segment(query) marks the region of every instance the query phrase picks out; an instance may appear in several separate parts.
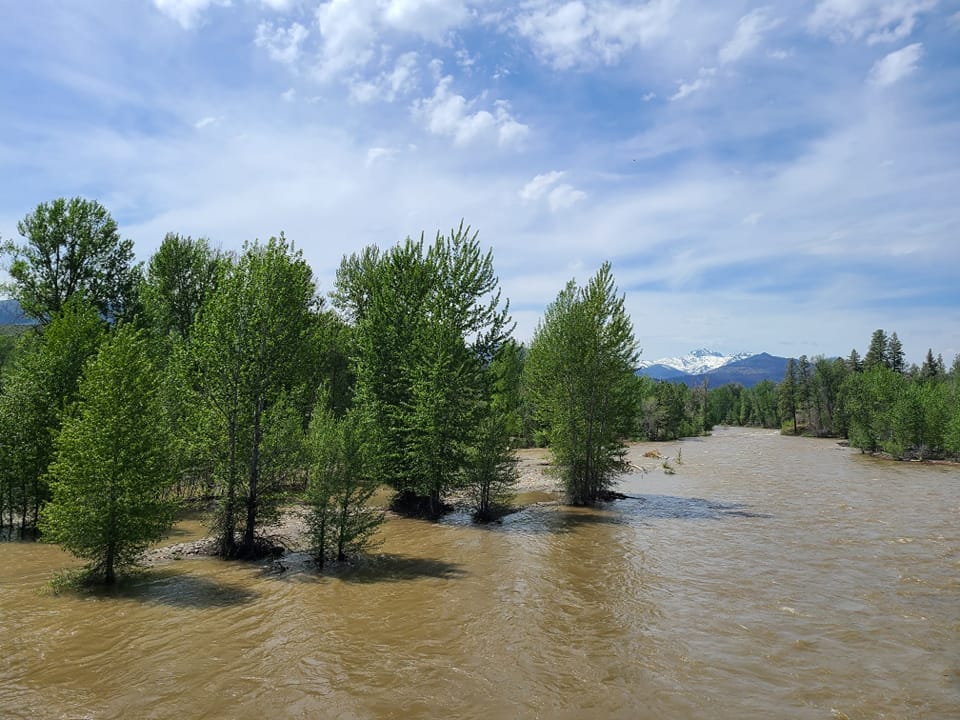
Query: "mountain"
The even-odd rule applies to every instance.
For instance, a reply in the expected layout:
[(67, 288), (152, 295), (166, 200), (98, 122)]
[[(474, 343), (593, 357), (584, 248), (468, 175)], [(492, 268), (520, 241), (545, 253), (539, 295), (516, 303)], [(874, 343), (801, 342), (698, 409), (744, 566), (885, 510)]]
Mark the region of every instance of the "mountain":
[(11, 299), (4, 299), (0, 301), (0, 325), (30, 325), (35, 322), (24, 315), (18, 301)]
[[(665, 358), (653, 361), (640, 361), (638, 368), (645, 371), (651, 368), (662, 367), (674, 369), (681, 374), (690, 375), (704, 374), (735, 361), (750, 357), (752, 353), (742, 353), (731, 356), (726, 356), (721, 353), (707, 349), (702, 348), (693, 351), (683, 356), (671, 358)], [(644, 372), (642, 374), (654, 377), (654, 373)]]
[(764, 353), (755, 354), (745, 353), (729, 356), (706, 349), (699, 349), (678, 358), (666, 358), (652, 362), (640, 363), (636, 373), (659, 381), (682, 382), (690, 386), (702, 384), (705, 379), (709, 388), (734, 383), (740, 384), (746, 387), (751, 387), (764, 380), (780, 383), (785, 373), (788, 359)]

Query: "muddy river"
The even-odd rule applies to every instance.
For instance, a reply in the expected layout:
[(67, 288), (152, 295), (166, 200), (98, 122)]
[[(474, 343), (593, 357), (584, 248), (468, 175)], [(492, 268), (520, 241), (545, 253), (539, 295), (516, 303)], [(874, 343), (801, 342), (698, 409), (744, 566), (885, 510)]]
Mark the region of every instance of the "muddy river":
[[(54, 571), (78, 564), (55, 547), (28, 543), (0, 544), (0, 718), (704, 718), (960, 718), (960, 468), (874, 460), (830, 441), (781, 437), (770, 431), (720, 429), (708, 438), (634, 448), (631, 455), (642, 470), (624, 479), (620, 489), (631, 497), (596, 510), (576, 510), (548, 503), (531, 506), (492, 527), (476, 527), (457, 514), (438, 524), (396, 518), (387, 522), (376, 560), (322, 576), (294, 562), (287, 569), (198, 558), (160, 563), (127, 589), (107, 595), (53, 595), (42, 590)], [(188, 539), (202, 530), (196, 521), (184, 521), (171, 540)], [(672, 458), (673, 475), (642, 452), (654, 449)]]

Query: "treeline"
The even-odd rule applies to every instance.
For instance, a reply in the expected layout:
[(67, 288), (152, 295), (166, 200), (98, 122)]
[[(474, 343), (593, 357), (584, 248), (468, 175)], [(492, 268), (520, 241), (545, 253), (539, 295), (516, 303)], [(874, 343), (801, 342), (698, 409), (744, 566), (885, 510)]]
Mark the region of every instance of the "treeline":
[(882, 452), (899, 459), (951, 458), (960, 456), (960, 356), (956, 357), (948, 370), (942, 357), (929, 349), (922, 365), (906, 365), (904, 351), (897, 334), (878, 329), (874, 332), (864, 356), (854, 349), (847, 358), (802, 357), (789, 360), (784, 379), (778, 384), (763, 382), (748, 390), (734, 384), (711, 390), (707, 394), (707, 423), (782, 428), (785, 433), (849, 439), (850, 444), (867, 452)]
[(179, 502), (196, 499), (211, 506), (211, 529), (223, 557), (252, 557), (272, 550), (260, 531), (294, 498), (307, 503), (309, 529), (317, 562), (348, 557), (366, 547), (384, 515), (368, 504), (378, 487), (391, 487), (397, 510), (433, 516), (445, 511), (452, 496), (467, 497), (478, 520), (494, 517), (505, 505), (517, 475), (513, 448), (527, 437), (550, 443), (570, 501), (585, 505), (601, 498), (624, 465), (624, 441), (634, 427), (636, 343), (608, 264), (583, 288), (570, 283), (550, 305), (528, 349), (514, 342), (508, 302), (502, 300), (491, 254), (481, 250), (476, 233), (463, 225), (431, 241), (410, 239), (385, 249), (373, 245), (343, 259), (328, 299), (321, 298), (303, 254), (283, 236), (246, 244), (238, 253), (221, 252), (205, 240), (169, 233), (146, 265), (134, 263), (131, 241), (121, 239), (115, 222), (100, 204), (75, 197), (41, 204), (17, 226), (24, 242), (4, 241), (0, 250), (13, 281), (8, 290), (36, 323), (3, 358), (0, 394), (0, 524), (10, 536), (43, 535), (89, 561), (90, 576), (109, 582), (168, 527)]

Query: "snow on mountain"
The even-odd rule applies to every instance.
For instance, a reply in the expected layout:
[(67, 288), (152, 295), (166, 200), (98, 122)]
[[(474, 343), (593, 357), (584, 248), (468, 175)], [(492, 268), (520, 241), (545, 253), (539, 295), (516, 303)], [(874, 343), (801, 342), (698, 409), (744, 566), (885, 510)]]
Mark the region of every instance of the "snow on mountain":
[(730, 357), (716, 351), (700, 348), (680, 357), (664, 358), (652, 361), (643, 361), (639, 362), (639, 368), (643, 369), (655, 365), (660, 365), (673, 368), (683, 373), (694, 375), (706, 373), (726, 365), (731, 362), (751, 357), (755, 353), (739, 353)]

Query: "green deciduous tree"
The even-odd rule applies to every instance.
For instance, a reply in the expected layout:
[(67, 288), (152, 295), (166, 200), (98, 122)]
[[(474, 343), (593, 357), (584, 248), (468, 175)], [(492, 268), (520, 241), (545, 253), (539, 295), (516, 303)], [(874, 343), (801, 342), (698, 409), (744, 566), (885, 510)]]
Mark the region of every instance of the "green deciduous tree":
[(517, 480), (517, 459), (512, 449), (508, 420), (494, 411), (480, 421), (475, 442), (468, 450), (468, 455), (464, 470), (463, 484), (472, 508), (475, 520), (482, 521), (493, 520), (506, 508)]
[(170, 481), (167, 445), (158, 397), (160, 388), (149, 357), (146, 338), (126, 325), (101, 347), (95, 358), (86, 366), (80, 386), (78, 406), (65, 422), (56, 442), (56, 458), (50, 467), (52, 498), (42, 511), (41, 527), (45, 538), (90, 561), (91, 574), (109, 584), (115, 580), (117, 570), (133, 563), (150, 542), (158, 540), (173, 521), (173, 505), (163, 497)]
[(12, 292), (26, 315), (45, 323), (75, 294), (82, 294), (107, 318), (121, 317), (133, 307), (140, 268), (133, 264), (133, 241), (121, 239), (115, 222), (105, 208), (97, 202), (78, 198), (60, 198), (49, 203), (42, 203), (18, 223), (18, 230), (25, 242), (19, 245), (8, 239), (0, 247), (0, 254), (7, 257), (9, 274), (13, 280)]
[(180, 338), (188, 338), (191, 328), (205, 300), (215, 289), (225, 263), (220, 253), (210, 247), (206, 239), (202, 238), (197, 239), (168, 232), (155, 254), (150, 259), (141, 292), (141, 302), (151, 328), (161, 335), (173, 333)]
[(489, 364), (509, 333), (508, 307), (500, 305), (500, 295), (490, 252), (482, 253), (475, 233), (462, 224), (447, 236), (439, 234), (431, 245), (411, 239), (384, 252), (373, 246), (344, 259), (338, 271), (335, 302), (353, 324), (352, 368), (356, 378), (355, 401), (370, 422), (373, 471), (382, 482), (393, 487), (404, 500), (433, 514), (439, 513), (444, 495), (454, 488), (475, 436), (477, 424), (492, 396)]
[(384, 519), (383, 511), (370, 506), (370, 502), (379, 485), (370, 472), (370, 465), (364, 443), (364, 435), (368, 434), (360, 410), (352, 409), (339, 419), (326, 408), (326, 402), (320, 402), (315, 410), (307, 437), (307, 452), (310, 470), (307, 492), (307, 502), (310, 508), (307, 520), (314, 555), (321, 570), (327, 559), (342, 561), (369, 548), (374, 534)]
[(53, 444), (67, 410), (75, 399), (80, 378), (87, 359), (96, 352), (105, 331), (96, 309), (75, 296), (55, 313), (42, 333), (24, 339), (24, 344), (6, 378), (0, 400), (0, 524), (5, 524), (11, 534), (16, 526), (21, 535), (36, 529), (40, 509), (50, 496), (45, 475), (53, 456)]
[(638, 355), (631, 322), (624, 308), (624, 297), (618, 295), (609, 263), (605, 263), (583, 289), (571, 281), (546, 310), (532, 341), (525, 368), (525, 374), (533, 402), (547, 429), (551, 451), (564, 483), (569, 501), (575, 504), (590, 504), (601, 498), (626, 467), (623, 440), (630, 433), (636, 408), (634, 369)]
[[(311, 365), (303, 360), (310, 357), (317, 302), (310, 267), (282, 235), (263, 244), (248, 245), (236, 263), (227, 269), (217, 288), (204, 305), (192, 333), (189, 362), (192, 381), (200, 400), (198, 423), (204, 430), (203, 441), (222, 492), (216, 522), (220, 551), (226, 556), (254, 554), (257, 525), (275, 512), (282, 496), (280, 482), (291, 468), (265, 464), (265, 441), (278, 423), (286, 427), (294, 397), (303, 392), (303, 383), (310, 377)], [(293, 453), (276, 451), (274, 457), (290, 457)]]
[(784, 377), (779, 386), (779, 409), (781, 417), (792, 421), (794, 435), (798, 434), (798, 405), (797, 400), (798, 390), (796, 361), (791, 357), (788, 362)]

